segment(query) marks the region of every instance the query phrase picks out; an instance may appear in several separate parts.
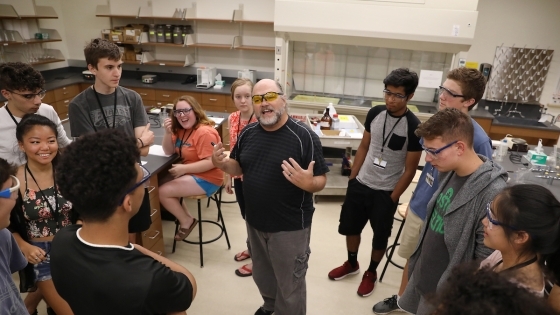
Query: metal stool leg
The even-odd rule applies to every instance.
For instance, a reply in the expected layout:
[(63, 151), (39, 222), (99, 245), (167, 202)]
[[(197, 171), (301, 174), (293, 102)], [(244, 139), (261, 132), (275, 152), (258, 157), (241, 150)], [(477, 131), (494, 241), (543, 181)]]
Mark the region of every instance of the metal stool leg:
[(203, 252), (202, 225), (201, 205), (201, 202), (199, 198), (197, 201), (198, 207), (198, 211), (199, 221), (200, 221), (198, 225), (199, 229), (199, 239), (200, 257), (201, 267), (203, 267)]
[(226, 228), (225, 223), (225, 222), (223, 219), (223, 215), (221, 211), (222, 188), (220, 188), (220, 190), (218, 194), (218, 198), (215, 199), (218, 211), (218, 221), (219, 223), (221, 219), (224, 234), (225, 234), (226, 239), (228, 247), (228, 249), (231, 249), (230, 243)]
[(380, 277), (379, 282), (382, 282), (385, 273), (389, 263), (390, 263), (402, 269), (401, 267), (393, 262), (392, 263), (392, 259), (396, 246), (400, 245), (399, 244), (398, 241), (404, 225), (405, 220), (403, 219), (400, 226), (394, 242), (391, 246), (389, 246), (388, 250), (390, 250), (388, 257), (387, 255), (387, 251), (385, 254), (387, 258), (387, 260), (384, 266), (382, 273)]
[(175, 224), (175, 232), (173, 238), (172, 254), (173, 253), (174, 253), (176, 249), (176, 246), (177, 240), (175, 240), (175, 236), (177, 233), (179, 228), (179, 224), (180, 225), (178, 221), (176, 219)]

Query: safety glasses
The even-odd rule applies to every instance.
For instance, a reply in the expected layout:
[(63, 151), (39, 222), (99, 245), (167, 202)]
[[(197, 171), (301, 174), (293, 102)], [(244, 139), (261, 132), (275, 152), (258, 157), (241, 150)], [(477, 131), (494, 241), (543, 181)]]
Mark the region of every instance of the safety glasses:
[(493, 202), (492, 201), (487, 204), (487, 218), (489, 222), (488, 224), (488, 228), (491, 230), (493, 229), (493, 225), (507, 227), (513, 230), (520, 230), (516, 228), (502, 223), (497, 220), (494, 218), (491, 210), (491, 206)]
[(18, 95), (23, 97), (28, 100), (31, 100), (38, 96), (41, 100), (42, 99), (44, 98), (46, 94), (46, 90), (42, 90), (37, 93), (30, 93), (22, 94), (9, 90), (8, 91), (10, 92)]
[(142, 185), (145, 187), (147, 186), (146, 182), (150, 179), (151, 174), (145, 167), (141, 166), (140, 167), (143, 172), (143, 178), (137, 183), (128, 190), (124, 195), (120, 202), (120, 204), (121, 206), (124, 201), (125, 196), (131, 193), (136, 189)]
[(190, 108), (186, 109), (177, 109), (173, 111), (173, 115), (176, 117), (178, 117), (182, 115), (188, 115), (193, 109), (194, 108)]
[(253, 95), (252, 98), (253, 104), (258, 105), (262, 104), (263, 100), (268, 102), (272, 102), (278, 99), (279, 95), (283, 95), (283, 93), (275, 92), (267, 92), (267, 93), (260, 95)]
[(464, 95), (456, 94), (455, 94), (448, 89), (442, 86), (439, 86), (439, 94), (441, 95), (442, 93), (447, 96), (450, 97), (456, 98), (459, 97), (465, 97)]
[(16, 176), (10, 175), (10, 176), (12, 179), (12, 186), (9, 188), (0, 191), (0, 198), (11, 198), (11, 195), (19, 189), (20, 185), (20, 183)]
[(435, 150), (427, 148), (423, 145), (422, 144), (422, 148), (426, 153), (428, 155), (433, 159), (436, 160), (438, 159), (438, 154), (450, 147), (454, 144), (458, 142), (458, 140), (456, 140), (440, 148)]

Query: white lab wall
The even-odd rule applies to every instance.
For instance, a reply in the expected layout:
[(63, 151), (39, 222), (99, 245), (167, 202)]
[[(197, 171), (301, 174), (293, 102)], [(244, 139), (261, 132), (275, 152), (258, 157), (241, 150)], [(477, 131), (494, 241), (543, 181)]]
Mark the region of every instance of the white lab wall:
[[(479, 62), (492, 62), (496, 45), (526, 45), (554, 49), (555, 53), (541, 99), (542, 103), (549, 103), (560, 76), (560, 19), (558, 15), (560, 11), (560, 0), (422, 0), (423, 4), (393, 3), (389, 1), (369, 1), (376, 5), (420, 6), (428, 8), (464, 10), (474, 10), (478, 8), (478, 19), (471, 47), (467, 55), (467, 60)], [(107, 5), (108, 0), (36, 0), (37, 5), (52, 6), (60, 17), (56, 20), (40, 20), (40, 27), (57, 29), (64, 40), (60, 43), (45, 43), (46, 47), (60, 49), (69, 61), (83, 60), (83, 47), (88, 40), (99, 36), (101, 29), (111, 27), (110, 19), (94, 17), (97, 5)], [(239, 9), (239, 4), (243, 3), (244, 19), (259, 20), (271, 20), (274, 14), (274, 0), (200, 0), (196, 5), (197, 17), (230, 18), (233, 9)], [(245, 57), (243, 65), (247, 64), (254, 55), (249, 52), (241, 52), (234, 54), (227, 50), (202, 51), (208, 58), (204, 61), (228, 65), (239, 64), (236, 58)], [(187, 8), (192, 7), (193, 0), (152, 0), (153, 15), (166, 15), (177, 8)], [(31, 6), (31, 0), (0, 0), (1, 3), (11, 3), (25, 11)], [(259, 67), (274, 67), (274, 55), (270, 54), (270, 65), (260, 57), (255, 59)], [(38, 66), (40, 70), (52, 68), (65, 67), (67, 62)], [(341, 0), (320, 0), (325, 3), (332, 2), (342, 2)], [(349, 0), (344, 2), (364, 3), (368, 1), (354, 1)], [(390, 27), (399, 21), (396, 16), (394, 22), (386, 26)], [(136, 6), (137, 1), (127, 0)], [(323, 42), (322, 38), (317, 37), (317, 42)], [(223, 27), (230, 27), (225, 22)], [(134, 10), (128, 14), (136, 14)], [(313, 12), (306, 12), (309, 16)]]
[(473, 43), (467, 55), (467, 60), (492, 64), (496, 47), (500, 45), (522, 47), (526, 45), (531, 48), (551, 49), (555, 50), (541, 98), (540, 102), (543, 104), (552, 103), (552, 97), (560, 76), (560, 0), (480, 0), (478, 9), (480, 13)]

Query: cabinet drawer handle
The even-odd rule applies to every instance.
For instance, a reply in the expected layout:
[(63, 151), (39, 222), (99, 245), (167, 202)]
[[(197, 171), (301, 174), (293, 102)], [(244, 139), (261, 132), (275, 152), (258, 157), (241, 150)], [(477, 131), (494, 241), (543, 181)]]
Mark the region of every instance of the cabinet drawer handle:
[(66, 90), (66, 87), (61, 88), (64, 90)]
[(164, 93), (163, 97), (170, 97), (170, 95), (165, 95)]
[(154, 208), (152, 213), (150, 215), (151, 217), (158, 212), (158, 211), (159, 210)]
[(68, 104), (70, 100), (65, 100), (64, 103), (67, 104)]
[(162, 254), (162, 252), (161, 251), (157, 251), (156, 253), (161, 256)]
[(139, 93), (140, 95), (147, 96), (147, 93)]
[(64, 95), (68, 94), (70, 92), (63, 92)]
[(217, 99), (209, 99), (209, 101), (217, 101)]
[[(160, 231), (158, 230), (154, 231), (156, 232), (154, 236), (151, 236), (147, 238), (154, 240), (152, 239), (155, 239), (160, 233)], [(144, 237), (147, 237), (147, 233), (144, 233)]]
[(149, 194), (153, 191), (155, 191), (153, 190), (157, 187), (155, 186), (149, 186), (148, 189), (148, 194)]

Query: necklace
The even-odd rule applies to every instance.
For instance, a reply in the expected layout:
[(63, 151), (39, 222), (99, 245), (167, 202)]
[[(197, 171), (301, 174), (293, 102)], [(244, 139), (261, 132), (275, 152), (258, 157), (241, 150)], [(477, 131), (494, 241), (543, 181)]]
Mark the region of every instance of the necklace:
[(38, 184), (33, 174), (29, 168), (27, 163), (26, 162), (25, 168), (26, 172), (28, 172), (31, 176), (43, 198), (45, 202), (49, 208), (54, 219), (56, 223), (57, 229), (59, 226), (58, 219), (58, 215), (57, 211), (59, 207), (57, 192), (57, 189), (55, 176), (55, 172), (54, 167), (52, 171), (53, 173), (53, 187), (55, 203), (55, 207), (54, 209), (46, 196), (43, 191)]
[[(537, 261), (537, 256), (534, 256), (533, 258), (526, 261), (522, 263), (517, 264), (513, 266), (500, 271), (501, 272), (516, 270), (527, 266)], [(502, 260), (501, 260), (497, 263), (496, 263), (492, 269), (494, 269), (504, 261)]]

